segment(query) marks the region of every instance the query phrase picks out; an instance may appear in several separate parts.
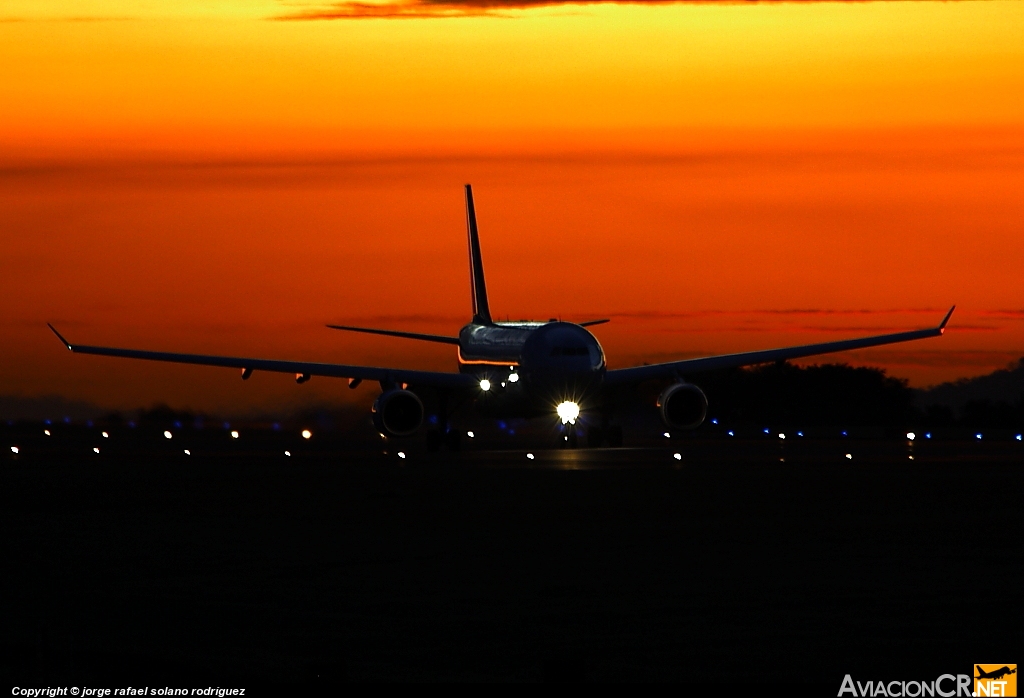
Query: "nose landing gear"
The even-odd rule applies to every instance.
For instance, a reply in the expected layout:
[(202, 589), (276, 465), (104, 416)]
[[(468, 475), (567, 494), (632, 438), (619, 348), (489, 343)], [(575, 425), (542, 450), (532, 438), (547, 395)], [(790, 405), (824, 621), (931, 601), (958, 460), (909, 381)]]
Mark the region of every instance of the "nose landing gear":
[(563, 449), (574, 449), (578, 448), (578, 437), (577, 428), (574, 423), (566, 423), (563, 426), (561, 439), (558, 446)]

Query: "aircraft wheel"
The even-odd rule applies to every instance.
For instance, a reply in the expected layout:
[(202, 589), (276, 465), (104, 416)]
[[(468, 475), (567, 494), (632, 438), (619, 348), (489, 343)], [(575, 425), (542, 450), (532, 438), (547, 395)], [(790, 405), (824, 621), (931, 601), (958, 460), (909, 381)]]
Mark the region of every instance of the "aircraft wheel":
[(428, 452), (438, 452), (441, 448), (443, 439), (440, 430), (436, 429), (429, 429), (426, 434), (426, 447)]
[(606, 429), (607, 444), (609, 447), (616, 448), (622, 447), (623, 443), (623, 432), (621, 426), (611, 426)]

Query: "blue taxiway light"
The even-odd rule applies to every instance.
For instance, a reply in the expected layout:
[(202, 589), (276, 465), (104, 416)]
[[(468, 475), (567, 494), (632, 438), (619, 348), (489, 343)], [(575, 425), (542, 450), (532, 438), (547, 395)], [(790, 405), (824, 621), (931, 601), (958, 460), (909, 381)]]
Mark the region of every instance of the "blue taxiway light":
[(731, 430), (726, 433), (730, 436), (734, 436), (734, 431)]
[(770, 433), (770, 430), (766, 428), (764, 430), (763, 428), (763, 433), (768, 434)]
[(718, 424), (718, 420), (716, 419), (712, 419), (711, 422), (712, 424), (716, 425)]
[(975, 436), (975, 437), (977, 440), (981, 440), (983, 437), (984, 436), (980, 433), (976, 433)]
[(1024, 435), (1020, 434), (1017, 434), (1014, 438), (1018, 441), (1022, 441), (1022, 436), (1024, 436)]

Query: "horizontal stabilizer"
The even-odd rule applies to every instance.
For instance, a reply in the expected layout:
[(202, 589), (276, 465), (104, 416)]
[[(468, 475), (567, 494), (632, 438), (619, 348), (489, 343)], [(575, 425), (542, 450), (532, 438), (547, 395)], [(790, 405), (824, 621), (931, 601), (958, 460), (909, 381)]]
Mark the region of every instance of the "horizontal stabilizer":
[(603, 324), (610, 322), (610, 319), (600, 319), (596, 320), (593, 320), (576, 323), (578, 326), (585, 327)]
[(425, 341), (458, 345), (460, 340), (456, 337), (451, 337), (382, 329), (335, 325), (328, 324), (327, 327), (333, 329), (366, 333)]

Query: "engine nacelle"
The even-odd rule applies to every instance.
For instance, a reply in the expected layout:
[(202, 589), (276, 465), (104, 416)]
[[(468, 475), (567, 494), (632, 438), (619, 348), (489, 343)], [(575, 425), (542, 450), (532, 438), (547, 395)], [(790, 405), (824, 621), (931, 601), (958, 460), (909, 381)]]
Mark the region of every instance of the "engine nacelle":
[(706, 417), (708, 404), (706, 396), (701, 389), (694, 385), (686, 383), (677, 383), (667, 387), (660, 395), (657, 403), (662, 419), (669, 427), (677, 429), (692, 429), (698, 427)]
[(395, 389), (383, 393), (376, 399), (371, 408), (373, 423), (379, 432), (388, 436), (396, 437), (407, 436), (415, 432), (422, 425), (424, 418), (424, 407), (422, 402), (416, 394), (408, 390)]

